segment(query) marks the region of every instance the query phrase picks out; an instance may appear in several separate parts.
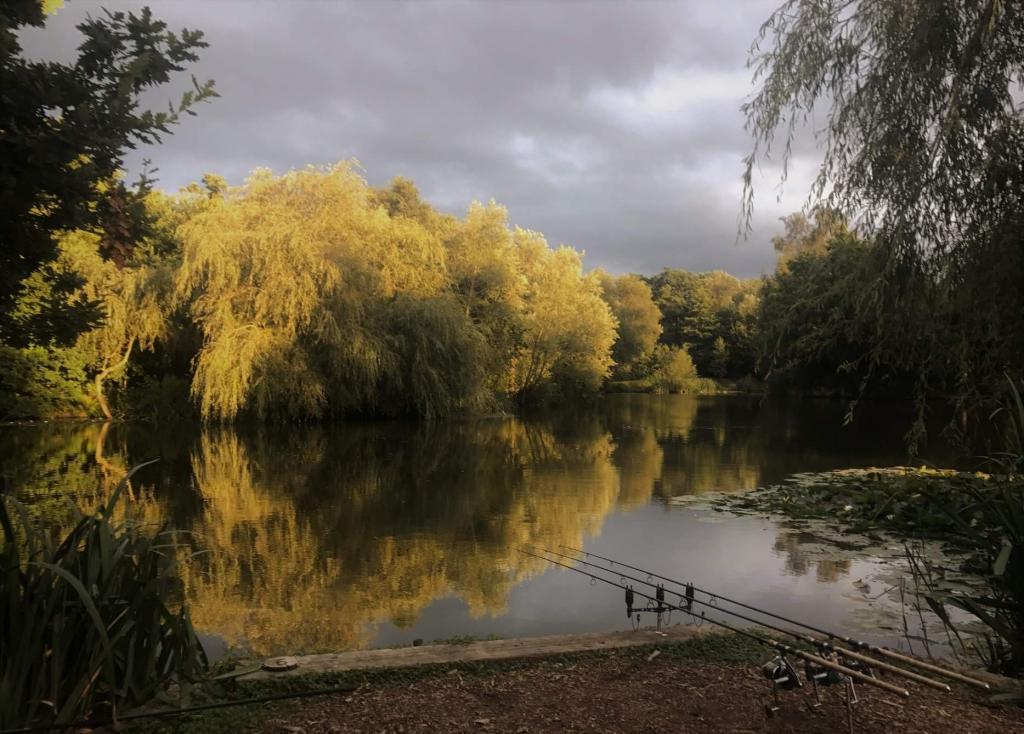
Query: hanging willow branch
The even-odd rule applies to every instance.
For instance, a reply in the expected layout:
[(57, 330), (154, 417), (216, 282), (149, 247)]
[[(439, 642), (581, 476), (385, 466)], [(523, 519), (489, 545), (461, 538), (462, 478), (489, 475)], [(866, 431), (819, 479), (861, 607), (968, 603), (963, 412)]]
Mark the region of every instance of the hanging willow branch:
[(788, 0), (763, 24), (750, 56), (757, 91), (743, 109), (755, 144), (746, 162), (743, 211), (748, 231), (754, 206), (753, 170), (780, 147), (783, 181), (797, 140), (816, 113), (825, 112), (825, 125), (813, 133), (824, 152), (809, 198), (852, 216), (862, 234), (871, 238), (886, 256), (877, 280), (863, 285), (863, 317), (875, 330), (865, 365), (915, 371), (920, 390), (950, 394), (961, 408), (977, 407), (1002, 387), (1004, 370), (1019, 370), (1024, 347), (1024, 245), (1024, 127), (1021, 104), (1024, 69), (1024, 4), (993, 0)]

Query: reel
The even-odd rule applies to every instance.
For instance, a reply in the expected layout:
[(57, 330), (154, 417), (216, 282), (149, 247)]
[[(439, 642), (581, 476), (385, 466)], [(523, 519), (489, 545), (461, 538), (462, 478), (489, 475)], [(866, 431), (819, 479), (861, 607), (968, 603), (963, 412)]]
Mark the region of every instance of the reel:
[(818, 686), (826, 687), (834, 685), (839, 685), (845, 682), (846, 676), (829, 668), (826, 668), (808, 660), (805, 663), (804, 669), (805, 679), (812, 682)]
[(784, 655), (779, 655), (771, 661), (763, 665), (761, 669), (763, 676), (771, 682), (772, 698), (771, 702), (765, 704), (766, 715), (770, 717), (779, 710), (779, 690), (792, 690), (802, 687), (796, 670)]
[(773, 688), (780, 688), (783, 690), (793, 690), (802, 686), (797, 672), (790, 662), (783, 656), (779, 656), (762, 666), (762, 674), (767, 680), (771, 681)]

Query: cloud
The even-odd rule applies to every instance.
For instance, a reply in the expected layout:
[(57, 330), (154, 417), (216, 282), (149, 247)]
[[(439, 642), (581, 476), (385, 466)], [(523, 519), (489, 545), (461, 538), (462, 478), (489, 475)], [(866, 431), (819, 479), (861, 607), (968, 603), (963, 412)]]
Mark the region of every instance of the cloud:
[[(160, 146), (132, 153), (127, 162), (131, 169), (152, 158), (163, 186), (172, 190), (213, 170), (238, 183), (257, 165), (279, 171), (356, 157), (374, 185), (401, 174), (416, 181), (426, 198), (447, 211), (462, 212), (474, 198), (505, 203), (515, 224), (544, 232), (549, 240), (587, 250), (587, 266), (650, 273), (667, 266), (701, 270), (722, 268), (747, 277), (770, 269), (775, 261), (769, 238), (780, 229), (777, 218), (801, 205), (814, 170), (813, 148), (802, 145), (780, 202), (776, 200), (777, 168), (769, 164), (757, 182), (758, 207), (752, 239), (736, 243), (742, 159), (752, 147), (738, 107), (751, 89), (745, 54), (774, 1), (615, 3), (607, 2), (413, 3), (269, 2), (220, 0), (149, 2), (170, 27), (201, 28), (210, 44), (193, 71), (200, 79), (213, 77), (222, 96), (185, 121)], [(28, 52), (39, 57), (71, 57), (78, 35), (73, 26), (87, 14), (101, 13), (99, 3), (76, 0), (50, 19), (47, 29), (22, 34)], [(162, 89), (150, 95), (154, 106), (165, 104), (171, 93)], [(109, 1), (110, 9), (137, 9), (142, 3)]]

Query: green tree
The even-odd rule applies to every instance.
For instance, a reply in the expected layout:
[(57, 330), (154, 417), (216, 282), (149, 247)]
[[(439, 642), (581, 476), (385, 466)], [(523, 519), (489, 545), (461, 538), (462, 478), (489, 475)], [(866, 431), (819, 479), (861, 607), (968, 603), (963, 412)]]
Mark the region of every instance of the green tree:
[(197, 51), (206, 46), (200, 31), (186, 30), (173, 34), (145, 8), (139, 14), (115, 12), (85, 21), (78, 26), (83, 35), (76, 60), (69, 63), (25, 60), (18, 39), (19, 28), (45, 25), (44, 5), (36, 0), (17, 0), (0, 10), (0, 85), (4, 98), (0, 116), (0, 338), (12, 345), (57, 339), (69, 344), (79, 332), (95, 323), (95, 313), (65, 296), (80, 283), (57, 283), (49, 302), (37, 311), (37, 318), (13, 324), (9, 316), (28, 276), (56, 258), (59, 232), (79, 229), (97, 232), (100, 254), (120, 264), (127, 260), (135, 243), (145, 231), (143, 199), (148, 186), (145, 177), (133, 188), (116, 179), (126, 149), (159, 141), (184, 114), (192, 114), (194, 105), (215, 95), (212, 82), (198, 83), (167, 111), (140, 110), (140, 96), (197, 60)]
[[(663, 333), (660, 341), (670, 346), (687, 348), (699, 372), (706, 376), (743, 376), (751, 373), (755, 359), (753, 332), (760, 284), (758, 280), (741, 280), (723, 271), (697, 273), (667, 268), (649, 280), (657, 306), (662, 314)], [(716, 343), (720, 338), (725, 344), (725, 358), (716, 360)]]
[(878, 250), (850, 233), (833, 239), (822, 253), (806, 251), (789, 259), (786, 266), (764, 282), (758, 317), (762, 370), (774, 384), (803, 391), (824, 390), (856, 395), (860, 381), (857, 370), (867, 351), (872, 329), (866, 317), (870, 312), (870, 302), (864, 299), (865, 285), (880, 277)]
[[(866, 342), (865, 368), (895, 363), (917, 374), (919, 398), (937, 390), (954, 395), (957, 405), (987, 416), (986, 401), (1002, 389), (1004, 370), (1018, 370), (1024, 350), (1024, 206), (1024, 118), (1015, 89), (1024, 72), (1024, 5), (1000, 0), (933, 0), (912, 3), (875, 0), (788, 0), (764, 24), (752, 59), (758, 88), (745, 110), (755, 144), (747, 166), (745, 212), (753, 211), (752, 169), (781, 138), (784, 162), (789, 159), (793, 137), (822, 101), (830, 106), (814, 126), (825, 154), (810, 196), (857, 219), (863, 235), (872, 239), (885, 257), (880, 277), (866, 284), (861, 298), (872, 306), (865, 313), (871, 336)], [(946, 377), (938, 385), (931, 381), (939, 372)], [(908, 311), (921, 318), (910, 324)]]
[(670, 346), (679, 347), (687, 345), (695, 351), (695, 360), (700, 368), (703, 361), (703, 354), (710, 351), (716, 327), (715, 304), (711, 293), (699, 274), (677, 269), (667, 268), (649, 280), (654, 296), (655, 302), (662, 314), (663, 333), (660, 341)]
[(652, 360), (655, 366), (652, 373), (652, 383), (658, 390), (671, 393), (688, 392), (696, 392), (696, 387), (699, 382), (697, 370), (686, 347), (668, 347), (664, 345), (659, 345), (652, 353)]

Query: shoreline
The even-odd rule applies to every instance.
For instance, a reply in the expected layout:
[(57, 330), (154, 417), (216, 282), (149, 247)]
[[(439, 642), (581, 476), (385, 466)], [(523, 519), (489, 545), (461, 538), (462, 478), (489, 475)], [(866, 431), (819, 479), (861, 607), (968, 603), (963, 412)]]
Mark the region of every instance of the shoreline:
[[(648, 630), (394, 648), (298, 658), (307, 664), (289, 672), (241, 675), (225, 683), (236, 699), (346, 685), (354, 690), (319, 698), (280, 702), (197, 715), (154, 730), (194, 734), (227, 730), (268, 734), (443, 731), (528, 733), (535, 732), (661, 732), (771, 731), (819, 734), (846, 729), (847, 710), (841, 685), (821, 689), (821, 707), (815, 707), (811, 687), (780, 692), (779, 710), (768, 715), (764, 706), (773, 696), (760, 667), (774, 656), (767, 648), (737, 635), (681, 626), (666, 628), (665, 638)], [(959, 721), (961, 731), (997, 733), (1024, 729), (1024, 709), (991, 703), (986, 696), (954, 685), (954, 693), (941, 693), (901, 679), (912, 695), (906, 699), (860, 685), (854, 713), (857, 732), (930, 732)]]

